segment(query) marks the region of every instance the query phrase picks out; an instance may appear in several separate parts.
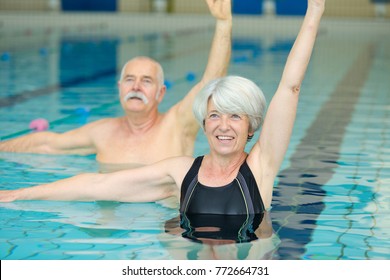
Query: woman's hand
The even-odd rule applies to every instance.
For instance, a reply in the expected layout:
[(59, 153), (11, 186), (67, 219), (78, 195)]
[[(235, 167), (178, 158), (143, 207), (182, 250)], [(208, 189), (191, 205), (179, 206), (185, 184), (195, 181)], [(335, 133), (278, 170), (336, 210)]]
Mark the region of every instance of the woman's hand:
[(19, 190), (0, 190), (0, 202), (11, 202), (17, 200), (18, 198), (17, 191)]
[(325, 4), (326, 0), (308, 0), (308, 10), (313, 11), (313, 12), (316, 11), (322, 13), (324, 13), (323, 12), (325, 8)]

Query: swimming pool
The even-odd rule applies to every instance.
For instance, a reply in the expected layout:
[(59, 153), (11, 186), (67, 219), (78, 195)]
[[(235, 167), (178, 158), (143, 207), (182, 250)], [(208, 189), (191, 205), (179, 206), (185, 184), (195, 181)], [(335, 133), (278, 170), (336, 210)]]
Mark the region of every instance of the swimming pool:
[[(390, 147), (389, 143), (390, 83), (390, 41), (388, 21), (324, 19), (316, 47), (304, 82), (296, 124), (289, 149), (277, 180), (270, 217), (274, 232), (271, 236), (250, 242), (210, 246), (182, 238), (173, 227), (167, 230), (168, 226), (176, 221), (179, 212), (167, 203), (113, 203), (43, 202), (29, 201), (1, 204), (0, 260), (54, 259), (59, 260), (132, 259), (136, 260), (167, 259), (343, 259), (390, 259), (390, 223), (387, 217), (390, 213)], [(200, 76), (206, 61), (213, 29), (212, 21), (195, 16), (191, 23), (164, 25), (154, 18), (154, 24), (148, 19), (135, 18), (138, 22), (144, 20), (143, 30), (124, 27), (121, 20), (83, 19), (77, 18), (66, 24), (55, 22), (51, 28), (44, 27), (37, 19), (7, 26), (14, 19), (3, 16), (3, 20), (0, 67), (0, 137), (4, 139), (28, 133), (28, 124), (33, 119), (41, 117), (48, 119), (53, 131), (64, 131), (103, 117), (121, 115), (121, 109), (117, 101), (116, 79), (123, 62), (135, 55), (147, 55), (157, 58), (164, 66), (169, 90), (161, 107), (163, 111), (180, 99), (193, 84), (188, 75)], [(250, 78), (260, 85), (269, 101), (276, 88), (284, 63), (300, 22), (300, 18), (251, 18), (237, 17), (235, 23), (232, 62), (229, 72)], [(30, 186), (63, 178), (87, 171), (96, 171), (98, 167), (93, 156), (53, 156), (0, 153), (0, 189), (9, 189)], [(205, 140), (200, 132), (196, 145), (195, 156), (208, 152)]]

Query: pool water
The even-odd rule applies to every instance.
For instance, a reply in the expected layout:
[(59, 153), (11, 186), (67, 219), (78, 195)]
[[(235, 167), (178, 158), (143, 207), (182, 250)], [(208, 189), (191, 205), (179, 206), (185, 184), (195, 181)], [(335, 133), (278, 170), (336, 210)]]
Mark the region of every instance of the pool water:
[[(295, 128), (287, 154), (277, 179), (269, 218), (274, 232), (249, 242), (228, 242), (212, 245), (183, 238), (178, 227), (178, 206), (170, 200), (158, 203), (72, 202), (50, 202), (26, 201), (0, 204), (0, 260), (123, 259), (145, 260), (180, 259), (390, 259), (390, 147), (389, 143), (390, 83), (388, 76), (390, 72), (390, 22), (384, 21), (324, 19), (315, 50), (303, 85)], [(13, 30), (1, 30), (4, 39), (0, 45), (0, 136), (2, 140), (29, 133), (28, 123), (35, 118), (46, 118), (50, 123), (50, 130), (62, 132), (101, 118), (121, 115), (116, 84), (122, 64), (134, 55), (149, 55), (162, 62), (169, 88), (160, 110), (164, 111), (183, 97), (194, 83), (190, 77), (199, 78), (205, 66), (213, 30), (213, 23), (194, 16), (192, 27), (176, 25), (176, 29), (161, 30), (157, 21), (140, 30), (87, 22), (75, 27), (55, 26), (49, 31), (42, 28), (30, 29), (22, 24)], [(260, 85), (269, 101), (276, 88), (286, 59), (300, 23), (300, 18), (242, 18), (235, 19), (233, 50), (229, 72), (250, 78)], [(14, 189), (57, 180), (85, 172), (93, 172), (99, 170), (94, 156), (58, 156), (0, 153), (0, 189)], [(201, 130), (196, 141), (195, 156), (207, 153), (207, 144)], [(29, 36), (35, 31), (38, 36)]]

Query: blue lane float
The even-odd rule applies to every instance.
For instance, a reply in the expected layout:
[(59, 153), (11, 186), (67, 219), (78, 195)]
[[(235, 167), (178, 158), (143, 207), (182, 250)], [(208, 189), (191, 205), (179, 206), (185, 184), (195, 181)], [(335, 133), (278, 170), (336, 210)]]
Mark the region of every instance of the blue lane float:
[(90, 109), (87, 107), (80, 107), (76, 108), (74, 112), (78, 115), (88, 115), (90, 113)]
[(87, 123), (88, 122), (88, 118), (90, 114), (90, 109), (87, 107), (78, 107), (80, 108), (76, 108), (74, 112), (78, 117), (78, 122), (83, 125)]
[(168, 90), (169, 89), (172, 88), (173, 84), (173, 82), (169, 80), (165, 80), (164, 83), (164, 84)]
[(196, 74), (195, 73), (190, 71), (190, 73), (189, 71), (186, 75), (186, 79), (188, 82), (192, 82), (195, 81), (196, 77)]
[(10, 53), (9, 52), (5, 52), (1, 54), (1, 60), (4, 61), (9, 61), (11, 57)]
[(249, 61), (250, 59), (249, 57), (245, 55), (240, 55), (242, 56), (234, 56), (232, 60), (233, 60), (233, 63), (245, 63)]
[(44, 47), (43, 47), (39, 49), (39, 54), (42, 56), (46, 56), (48, 53), (48, 49)]

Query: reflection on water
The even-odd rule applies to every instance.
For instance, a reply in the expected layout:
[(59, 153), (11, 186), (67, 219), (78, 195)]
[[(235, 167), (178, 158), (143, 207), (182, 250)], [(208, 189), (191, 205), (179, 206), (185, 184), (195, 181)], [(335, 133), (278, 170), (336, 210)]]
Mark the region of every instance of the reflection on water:
[(205, 260), (222, 260), (227, 259), (231, 260), (258, 259), (273, 259), (276, 250), (280, 242), (279, 238), (274, 234), (268, 211), (266, 214), (250, 215), (198, 215), (194, 214), (188, 215), (183, 214), (165, 222), (165, 229), (166, 235), (159, 238), (174, 259)]
[(218, 215), (196, 214), (182, 214), (180, 220), (180, 225), (184, 230), (182, 236), (191, 240), (206, 244), (210, 244), (222, 242), (231, 243), (238, 243), (249, 242), (258, 239), (256, 232), (259, 228), (264, 216), (263, 214), (251, 215)]
[[(271, 259), (280, 241), (277, 236), (273, 233), (268, 213), (263, 216), (245, 218), (241, 217), (216, 217), (201, 224), (200, 216), (190, 222), (195, 228), (188, 229), (182, 227), (190, 221), (185, 217), (186, 222), (182, 223), (177, 209), (167, 208), (155, 203), (124, 203), (102, 202), (90, 203), (68, 202), (45, 202), (29, 201), (0, 204), (0, 212), (2, 216), (7, 216), (8, 223), (3, 227), (0, 237), (2, 242), (1, 259), (116, 259), (120, 258), (137, 259)], [(228, 228), (220, 223), (224, 220), (233, 228)], [(24, 224), (19, 223), (17, 219), (24, 219)], [(35, 241), (26, 244), (26, 240)]]

